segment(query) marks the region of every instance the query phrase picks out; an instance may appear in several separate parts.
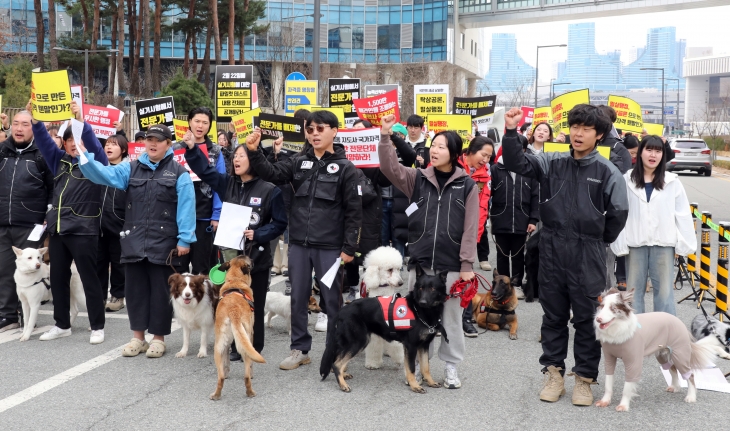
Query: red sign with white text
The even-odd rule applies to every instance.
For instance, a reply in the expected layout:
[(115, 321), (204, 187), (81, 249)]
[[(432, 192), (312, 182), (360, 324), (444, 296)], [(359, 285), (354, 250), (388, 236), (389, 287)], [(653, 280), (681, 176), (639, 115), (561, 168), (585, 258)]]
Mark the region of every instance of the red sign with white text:
[[(192, 181), (200, 181), (200, 179), (189, 167), (185, 159), (185, 149), (174, 150), (174, 157), (177, 162), (188, 170)], [(138, 157), (146, 152), (145, 143), (136, 143), (130, 142), (128, 150), (129, 152), (129, 161), (131, 162), (137, 159)], [(208, 157), (207, 147), (203, 146), (197, 146), (204, 153), (206, 160)]]
[(117, 133), (114, 123), (120, 121), (122, 113), (119, 109), (83, 104), (83, 113), (84, 121), (92, 127), (97, 138), (105, 139)]
[(398, 90), (393, 90), (384, 94), (372, 97), (351, 100), (357, 112), (359, 118), (369, 121), (374, 126), (379, 127), (381, 124), (381, 118), (390, 114), (394, 114), (396, 121), (400, 121), (398, 101)]
[(522, 115), (523, 113), (522, 118), (517, 126), (518, 130), (524, 123), (533, 123), (533, 119), (534, 107), (523, 106), (521, 107)]

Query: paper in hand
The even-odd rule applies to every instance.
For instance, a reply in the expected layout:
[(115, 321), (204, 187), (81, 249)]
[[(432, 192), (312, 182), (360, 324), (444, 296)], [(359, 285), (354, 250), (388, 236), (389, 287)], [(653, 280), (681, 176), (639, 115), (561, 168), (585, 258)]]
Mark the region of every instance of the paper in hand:
[(341, 257), (338, 257), (332, 266), (322, 278), (320, 281), (328, 287), (328, 289), (331, 289), (332, 284), (337, 273), (339, 269), (341, 261)]
[(64, 121), (59, 128), (57, 135), (62, 137), (66, 129), (67, 129), (68, 123), (67, 121)]
[(28, 238), (28, 241), (38, 241), (40, 240), (42, 235), (45, 231), (46, 229), (46, 225), (44, 224), (36, 224), (30, 234)]
[(71, 119), (72, 134), (74, 138), (75, 143), (78, 145), (81, 141), (82, 132), (83, 132), (84, 123), (75, 119)]
[(224, 202), (222, 206), (219, 222), (214, 241), (214, 245), (220, 246), (232, 249), (243, 250), (244, 238), (244, 231), (247, 230), (251, 219), (252, 207), (244, 206)]

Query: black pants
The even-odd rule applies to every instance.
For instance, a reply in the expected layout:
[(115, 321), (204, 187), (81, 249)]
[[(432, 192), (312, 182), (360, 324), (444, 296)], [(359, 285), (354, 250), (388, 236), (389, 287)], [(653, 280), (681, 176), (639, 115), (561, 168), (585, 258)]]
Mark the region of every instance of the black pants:
[(16, 256), (12, 248), (14, 246), (18, 248), (23, 249), (30, 247), (37, 248), (41, 241), (28, 241), (28, 237), (33, 229), (32, 227), (8, 226), (2, 226), (0, 229), (0, 268), (3, 268), (0, 272), (0, 318), (6, 318), (13, 321), (17, 321), (19, 305), (14, 278), (14, 272)]
[(98, 236), (66, 235), (50, 235), (49, 251), (51, 258), (50, 277), (54, 308), (54, 319), (58, 328), (67, 329), (71, 327), (70, 318), (70, 289), (71, 266), (74, 262), (81, 278), (86, 298), (86, 303), (91, 329), (96, 330), (103, 329), (105, 324), (104, 303), (103, 292), (97, 274), (97, 258)]
[(265, 328), (264, 310), (269, 284), (271, 266), (265, 269), (251, 274), (251, 287), (253, 291), (254, 307), (253, 347), (257, 352), (261, 353), (264, 347), (265, 333)]
[(154, 264), (145, 259), (139, 262), (125, 263), (125, 297), (130, 323), (131, 331), (147, 331), (151, 334), (163, 336), (171, 334), (171, 324), (173, 309), (170, 299), (170, 289), (168, 283), (168, 279), (173, 273), (171, 266)]
[(343, 293), (348, 292), (350, 287), (355, 286), (359, 286), (360, 279), (358, 259), (357, 256), (353, 261), (349, 263), (344, 265), (346, 275), (345, 279), (345, 283), (343, 283), (342, 289)]
[(488, 229), (485, 227), (483, 232), (477, 243), (477, 247), (478, 261), (481, 262), (488, 261), (490, 251), (489, 246), (488, 233)]
[[(526, 234), (494, 234), (497, 252), (497, 270), (500, 275), (507, 276), (516, 281), (513, 285), (517, 287), (522, 285), (522, 280), (524, 275), (525, 251)], [(511, 262), (511, 271), (510, 268), (510, 260)]]
[(181, 266), (176, 266), (176, 270), (180, 273), (190, 272), (189, 264), (192, 264), (192, 274), (196, 274), (208, 275), (211, 268), (211, 263), (213, 252), (213, 245), (214, 235), (209, 220), (197, 220), (195, 233), (196, 237), (196, 242), (190, 245), (190, 252), (186, 255), (180, 257)]
[[(97, 273), (103, 294), (103, 300), (107, 299), (110, 291), (113, 298), (124, 298), (125, 278), (124, 264), (120, 263), (121, 255), (121, 247), (119, 235), (102, 229), (102, 234), (99, 238), (97, 257)], [(111, 275), (109, 270), (111, 265)]]
[(626, 267), (626, 256), (616, 256), (616, 264), (615, 275), (617, 284), (622, 282), (626, 283), (627, 278)]

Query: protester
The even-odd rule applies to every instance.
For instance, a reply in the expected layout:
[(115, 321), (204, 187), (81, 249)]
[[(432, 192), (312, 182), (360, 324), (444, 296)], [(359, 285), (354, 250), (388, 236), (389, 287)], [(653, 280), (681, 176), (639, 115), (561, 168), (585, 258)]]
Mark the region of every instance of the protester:
[(639, 149), (639, 159), (634, 169), (624, 174), (629, 204), (629, 215), (624, 229), (611, 247), (618, 256), (628, 255), (628, 287), (634, 290), (633, 307), (637, 313), (644, 313), (645, 283), (648, 275), (652, 282), (654, 311), (676, 314), (673, 293), (674, 255), (686, 256), (695, 252), (697, 245), (696, 235), (687, 197), (683, 186), (677, 175), (666, 171), (664, 145), (660, 137), (650, 135), (642, 139)]
[(407, 132), (406, 141), (413, 148), (416, 154), (415, 168), (425, 168), (430, 164), (429, 156), (429, 152), (427, 148), (428, 136), (423, 131), (425, 121), (423, 117), (413, 114), (407, 118)]
[[(424, 168), (411, 168), (400, 165), (391, 142), (390, 130), (395, 123), (395, 116), (387, 115), (381, 119), (381, 135), (378, 151), (382, 171), (390, 181), (419, 207), (409, 215), (409, 290), (413, 289), (415, 282), (415, 263), (419, 264), (429, 274), (448, 271), (446, 280), (447, 290), (460, 279), (468, 281), (474, 278), (473, 265), (476, 258), (476, 248), (479, 220), (479, 190), (475, 183), (460, 166), (459, 161), (462, 150), (462, 140), (455, 132), (449, 131), (436, 134), (431, 142), (429, 158), (431, 166)], [(449, 342), (440, 342), (439, 358), (446, 362), (444, 386), (451, 389), (461, 388), (456, 366), (463, 360), (465, 347), (462, 326), (462, 309), (459, 297), (446, 300), (442, 318), (444, 329), (449, 338)], [(446, 207), (441, 205), (442, 201), (452, 203)], [(426, 199), (430, 195), (438, 198)], [(448, 213), (440, 214), (442, 209)]]
[[(3, 209), (0, 213), (0, 266), (5, 269), (0, 272), (0, 333), (19, 327), (18, 309), (19, 305), (14, 278), (14, 271), (16, 256), (11, 247), (23, 249), (29, 247), (38, 248), (42, 242), (40, 238), (34, 241), (28, 239), (35, 226), (44, 224), (47, 206), (52, 204), (54, 187), (53, 173), (48, 167), (33, 139), (32, 117), (29, 111), (21, 111), (14, 116), (11, 136), (0, 144), (0, 205)], [(6, 115), (2, 114), (4, 122), (8, 121)]]
[(136, 133), (135, 134), (135, 143), (145, 143), (146, 138), (146, 134), (144, 131), (140, 131)]
[[(195, 199), (194, 188), (187, 170), (175, 161), (172, 146), (172, 134), (166, 125), (152, 125), (146, 131), (145, 148), (146, 152), (130, 163), (104, 166), (96, 160), (97, 155), (88, 153), (82, 144), (81, 169), (88, 179), (96, 183), (127, 191), (124, 232), (121, 236), (121, 262), (125, 264), (125, 297), (133, 339), (122, 349), (122, 356), (133, 357), (146, 352), (147, 358), (158, 358), (163, 356), (166, 348), (163, 338), (171, 333), (172, 306), (170, 300), (168, 278), (174, 272), (170, 265), (176, 263), (174, 257), (188, 255), (191, 244), (195, 242)], [(145, 341), (145, 331), (153, 335), (151, 343)]]
[(623, 141), (619, 133), (613, 125), (617, 119), (616, 111), (611, 107), (604, 105), (600, 105), (599, 108), (603, 114), (608, 117), (612, 124), (611, 129), (607, 135), (603, 137), (599, 143), (600, 146), (608, 147), (611, 149), (610, 154), (610, 160), (619, 170), (623, 174), (627, 172), (631, 167), (631, 155), (626, 149), (626, 147), (622, 145)]
[[(356, 252), (361, 229), (361, 201), (357, 191), (358, 179), (356, 169), (346, 156), (343, 145), (334, 145), (338, 124), (337, 116), (327, 111), (315, 111), (306, 122), (307, 135), (311, 146), (306, 152), (272, 165), (259, 150), (261, 134), (258, 129), (246, 138), (250, 163), (261, 178), (267, 181), (291, 181), (295, 191), (289, 222), (290, 229), (289, 272), (292, 284), (291, 299), (291, 354), (280, 363), (280, 369), (290, 370), (311, 362), (308, 355), (312, 339), (307, 327), (308, 317), (307, 307), (312, 288), (311, 279), (313, 269), (319, 281), (331, 267), (341, 261), (347, 263), (352, 261)], [(328, 319), (327, 342), (332, 342), (334, 324), (342, 302), (342, 277), (337, 276), (329, 287), (319, 291), (326, 306)]]
[[(187, 163), (194, 172), (223, 198), (223, 202), (252, 207), (252, 216), (248, 229), (244, 232), (245, 240), (243, 250), (228, 249), (223, 252), (225, 262), (242, 253), (250, 257), (254, 266), (251, 272), (251, 287), (253, 291), (254, 311), (253, 347), (259, 353), (264, 349), (264, 311), (269, 283), (269, 272), (273, 263), (270, 242), (280, 236), (287, 227), (287, 215), (281, 191), (275, 185), (260, 179), (250, 167), (246, 146), (240, 146), (235, 149), (232, 162), (233, 173), (229, 175), (217, 172), (216, 168), (210, 165), (204, 155), (195, 145), (195, 141), (191, 132), (187, 132), (183, 139), (187, 147), (185, 155)], [(241, 360), (241, 356), (233, 343), (230, 359), (234, 361)]]
[(541, 334), (543, 353), (540, 360), (547, 378), (539, 398), (544, 401), (555, 402), (564, 394), (564, 374), (569, 338), (568, 323), (573, 312), (575, 366), (571, 375), (575, 376), (573, 405), (592, 405), (593, 397), (590, 385), (595, 384), (601, 355), (600, 343), (596, 341), (593, 320), (599, 297), (605, 287), (606, 271), (606, 244), (615, 241), (624, 226), (628, 210), (625, 183), (617, 168), (597, 152), (596, 145), (611, 129), (610, 120), (595, 106), (578, 104), (568, 113), (572, 150), (568, 153), (553, 152), (536, 155), (524, 154), (515, 129), (522, 116), (521, 109), (512, 108), (505, 115), (506, 132), (503, 141), (503, 162), (507, 170), (538, 180), (540, 184), (540, 218), (543, 224), (540, 241), (539, 270), (540, 300), (544, 313)]
[(226, 173), (231, 174), (231, 165), (232, 157), (234, 149), (231, 144), (228, 134), (224, 131), (219, 131), (217, 138), (217, 144), (221, 149), (221, 153), (223, 156), (226, 169)]
[[(101, 196), (101, 187), (87, 180), (79, 166), (79, 148), (86, 142), (103, 165), (108, 164), (108, 159), (89, 124), (84, 122), (80, 141), (76, 142), (70, 125), (63, 133), (64, 150), (58, 148), (43, 124), (34, 118), (32, 127), (35, 142), (54, 178), (53, 204), (47, 214), (47, 229), (50, 234), (49, 251), (51, 258), (50, 279), (53, 298), (55, 326), (40, 336), (40, 341), (52, 340), (71, 335), (70, 308), (70, 291), (71, 265), (75, 264), (83, 285), (91, 331), (90, 344), (99, 344), (103, 342), (105, 321), (103, 291), (97, 275), (97, 250), (99, 238), (99, 218), (102, 213)], [(71, 110), (78, 120), (82, 121), (81, 108), (72, 101)], [(29, 100), (26, 109), (31, 112), (32, 106)]]
[[(108, 186), (103, 186), (101, 195), (102, 205), (102, 213), (100, 223), (100, 233), (98, 246), (97, 267), (97, 274), (102, 288), (103, 298), (106, 303), (106, 311), (115, 312), (124, 308), (125, 269), (121, 261), (121, 252), (120, 233), (123, 229), (126, 203), (126, 191)], [(128, 143), (125, 137), (121, 135), (113, 135), (107, 138), (104, 149), (111, 166), (121, 163), (128, 163)], [(110, 292), (112, 297), (107, 301)]]
[(535, 155), (543, 152), (543, 147), (545, 142), (553, 142), (554, 138), (553, 135), (553, 131), (549, 124), (545, 122), (541, 122), (535, 127), (533, 132), (528, 139), (528, 145), (527, 149), (529, 150), (531, 154)]
[(632, 159), (632, 168), (635, 164), (637, 159), (639, 143), (638, 139), (635, 136), (631, 135), (625, 138), (623, 142), (625, 147), (628, 151)]

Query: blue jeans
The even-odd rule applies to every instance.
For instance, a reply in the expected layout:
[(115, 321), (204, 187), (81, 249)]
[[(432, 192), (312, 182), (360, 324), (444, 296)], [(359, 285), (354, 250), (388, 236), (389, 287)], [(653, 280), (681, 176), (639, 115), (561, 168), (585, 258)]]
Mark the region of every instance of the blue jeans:
[(384, 198), (382, 201), (382, 208), (383, 214), (381, 228), (381, 244), (384, 246), (391, 246), (395, 248), (400, 252), (401, 256), (405, 256), (405, 245), (403, 242), (396, 239), (393, 232), (394, 226), (394, 220), (393, 209), (394, 199), (388, 199)]
[(633, 307), (637, 313), (645, 313), (644, 299), (646, 288), (647, 275), (651, 280), (653, 292), (655, 312), (665, 312), (676, 315), (673, 291), (674, 261), (675, 247), (647, 246), (641, 247), (631, 247), (626, 262), (628, 268), (627, 281), (627, 289), (634, 289), (634, 300)]

